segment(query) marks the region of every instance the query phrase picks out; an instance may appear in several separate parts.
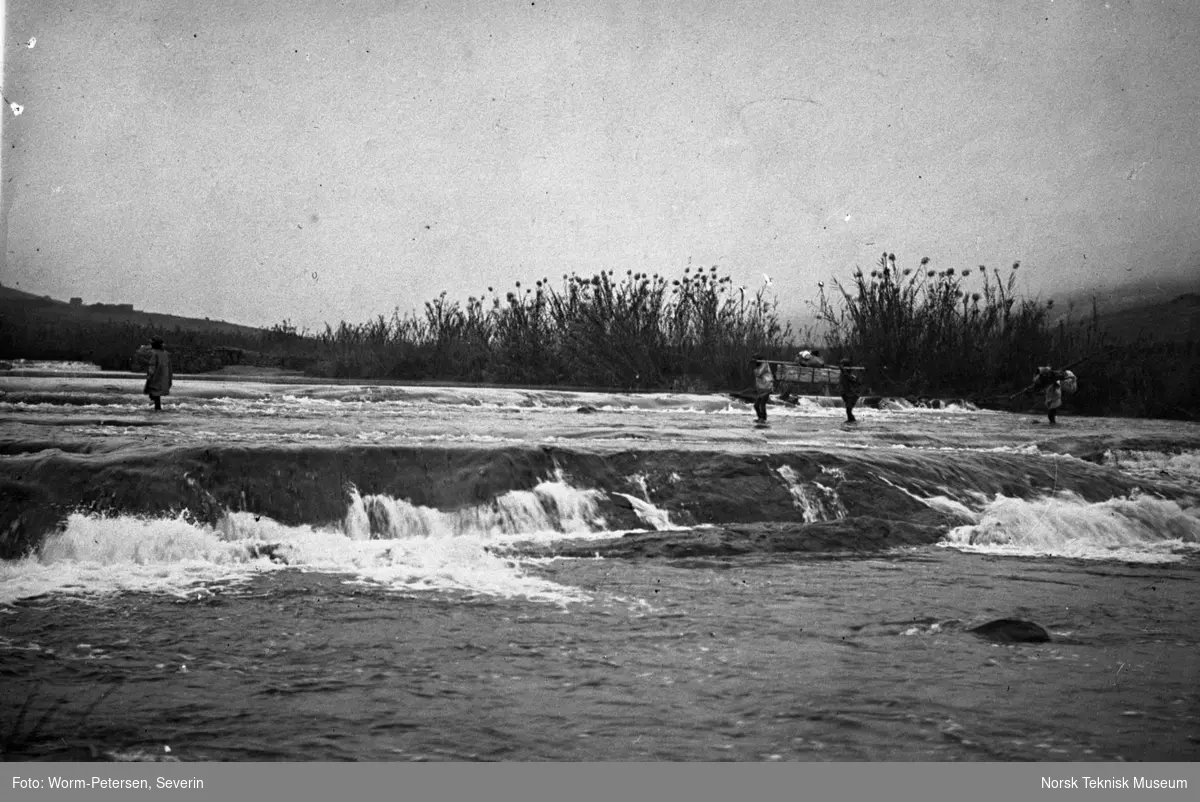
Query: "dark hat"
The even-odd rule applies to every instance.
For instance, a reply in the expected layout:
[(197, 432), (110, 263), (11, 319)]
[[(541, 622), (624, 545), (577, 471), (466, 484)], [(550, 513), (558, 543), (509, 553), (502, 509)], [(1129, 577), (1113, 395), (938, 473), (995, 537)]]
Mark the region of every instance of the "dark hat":
[(156, 336), (151, 338), (151, 345), (154, 347), (159, 347), (163, 346), (164, 342), (163, 337)]

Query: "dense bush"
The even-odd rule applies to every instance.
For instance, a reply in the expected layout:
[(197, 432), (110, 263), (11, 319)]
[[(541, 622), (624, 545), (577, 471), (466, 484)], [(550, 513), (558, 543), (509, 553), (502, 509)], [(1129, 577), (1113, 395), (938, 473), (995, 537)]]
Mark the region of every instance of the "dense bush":
[(937, 270), (923, 258), (918, 268), (899, 268), (894, 254), (884, 253), (870, 274), (856, 269), (848, 286), (835, 280), (836, 292), (827, 296), (822, 286), (816, 304), (819, 319), (826, 325), (826, 347), (835, 355), (847, 355), (867, 369), (874, 391), (900, 395), (958, 395), (993, 401), (1028, 384), (1038, 365), (1069, 366), (1080, 376), (1080, 392), (1069, 401), (1077, 410), (1142, 416), (1195, 417), (1200, 396), (1200, 380), (1193, 368), (1200, 354), (1197, 343), (1156, 342), (1145, 333), (1133, 342), (1115, 342), (1104, 334), (1095, 305), (1088, 316), (1074, 320), (1072, 314), (1051, 323), (1053, 302), (1018, 297), (1015, 289), (1019, 263), (1013, 264), (1006, 278), (997, 270)]

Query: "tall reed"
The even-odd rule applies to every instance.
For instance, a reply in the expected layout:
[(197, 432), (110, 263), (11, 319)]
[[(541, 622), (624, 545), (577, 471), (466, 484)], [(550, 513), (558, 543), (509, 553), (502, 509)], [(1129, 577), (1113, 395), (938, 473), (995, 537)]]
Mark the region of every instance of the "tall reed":
[(750, 356), (756, 352), (782, 354), (790, 346), (791, 330), (779, 320), (777, 300), (767, 298), (764, 286), (750, 296), (715, 267), (705, 270), (686, 269), (681, 279), (630, 271), (620, 278), (611, 269), (588, 276), (564, 274), (558, 288), (545, 278), (500, 294), (489, 286), (489, 296), (470, 297), (464, 305), (447, 299), (445, 293), (425, 304), (423, 315), (395, 313), (360, 325), (343, 323), (320, 334), (316, 371), (335, 376), (378, 376), (511, 383), (690, 389), (733, 386), (748, 380)]
[(1169, 417), (1195, 417), (1200, 386), (1194, 366), (1200, 353), (1196, 343), (1158, 343), (1147, 332), (1133, 342), (1117, 342), (1105, 334), (1094, 300), (1090, 315), (1075, 318), (1073, 308), (1061, 319), (1053, 320), (1054, 302), (1018, 297), (1016, 283), (1020, 262), (1013, 263), (1006, 276), (980, 265), (977, 270), (935, 269), (925, 257), (916, 268), (900, 268), (894, 254), (884, 252), (871, 273), (856, 269), (847, 285), (835, 280), (835, 291), (827, 295), (822, 285), (815, 305), (818, 319), (825, 325), (827, 350), (866, 367), (873, 391), (901, 395), (960, 395), (978, 398), (999, 395), (1027, 385), (1039, 365), (1062, 367), (1075, 363), (1081, 389), (1071, 404), (1086, 411)]

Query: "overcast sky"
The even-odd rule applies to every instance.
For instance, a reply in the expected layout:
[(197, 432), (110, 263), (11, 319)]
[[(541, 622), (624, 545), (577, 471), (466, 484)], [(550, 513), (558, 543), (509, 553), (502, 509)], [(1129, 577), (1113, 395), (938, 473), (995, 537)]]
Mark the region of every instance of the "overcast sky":
[(133, 304), (142, 309), (267, 325), (285, 319), (309, 327), (417, 308), (443, 290), (456, 300), (563, 272), (606, 269), (680, 273), (686, 265), (715, 265), (754, 288), (769, 274), (786, 313), (800, 313), (820, 282), (872, 265), (885, 249), (910, 266), (926, 255), (942, 268), (1021, 264), (1025, 290), (1049, 297), (1138, 278), (1200, 276), (1200, 4), (1192, 0), (950, 0), (611, 1), (206, 0), (7, 0), (3, 94), (25, 110), (4, 115), (3, 207), (7, 241), (0, 283), (40, 294)]

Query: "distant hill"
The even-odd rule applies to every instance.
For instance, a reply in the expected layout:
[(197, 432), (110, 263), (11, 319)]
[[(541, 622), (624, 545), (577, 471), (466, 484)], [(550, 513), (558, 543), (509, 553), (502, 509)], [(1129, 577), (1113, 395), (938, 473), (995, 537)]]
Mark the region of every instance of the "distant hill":
[(11, 318), (49, 323), (64, 321), (87, 323), (117, 322), (152, 326), (168, 333), (176, 328), (212, 334), (219, 333), (242, 336), (257, 336), (263, 329), (220, 321), (157, 313), (134, 309), (132, 305), (71, 303), (44, 296), (39, 296), (0, 284), (0, 314)]
[[(1115, 340), (1126, 342), (1142, 337), (1148, 340), (1163, 342), (1186, 342), (1200, 340), (1200, 292), (1187, 292), (1168, 299), (1127, 298), (1111, 301), (1097, 299), (1096, 308), (1099, 328)], [(1076, 304), (1071, 311), (1063, 314), (1061, 318), (1069, 324), (1090, 324), (1092, 317), (1092, 307), (1090, 302)]]
[[(1150, 279), (1113, 288), (1097, 288), (1091, 291), (1081, 291), (1067, 297), (1057, 296), (1050, 320), (1055, 325), (1062, 321), (1069, 326), (1089, 325), (1092, 321), (1094, 299), (1100, 329), (1118, 342), (1132, 342), (1140, 337), (1157, 342), (1200, 342), (1200, 282), (1178, 279), (1170, 283), (1160, 283)], [(820, 347), (827, 327), (809, 313), (788, 318), (796, 337), (803, 339), (810, 326), (812, 331), (805, 344)]]
[(1101, 314), (1101, 327), (1117, 340), (1129, 340), (1141, 335), (1154, 340), (1178, 342), (1200, 340), (1200, 293), (1186, 293), (1168, 301), (1127, 308), (1107, 314)]

